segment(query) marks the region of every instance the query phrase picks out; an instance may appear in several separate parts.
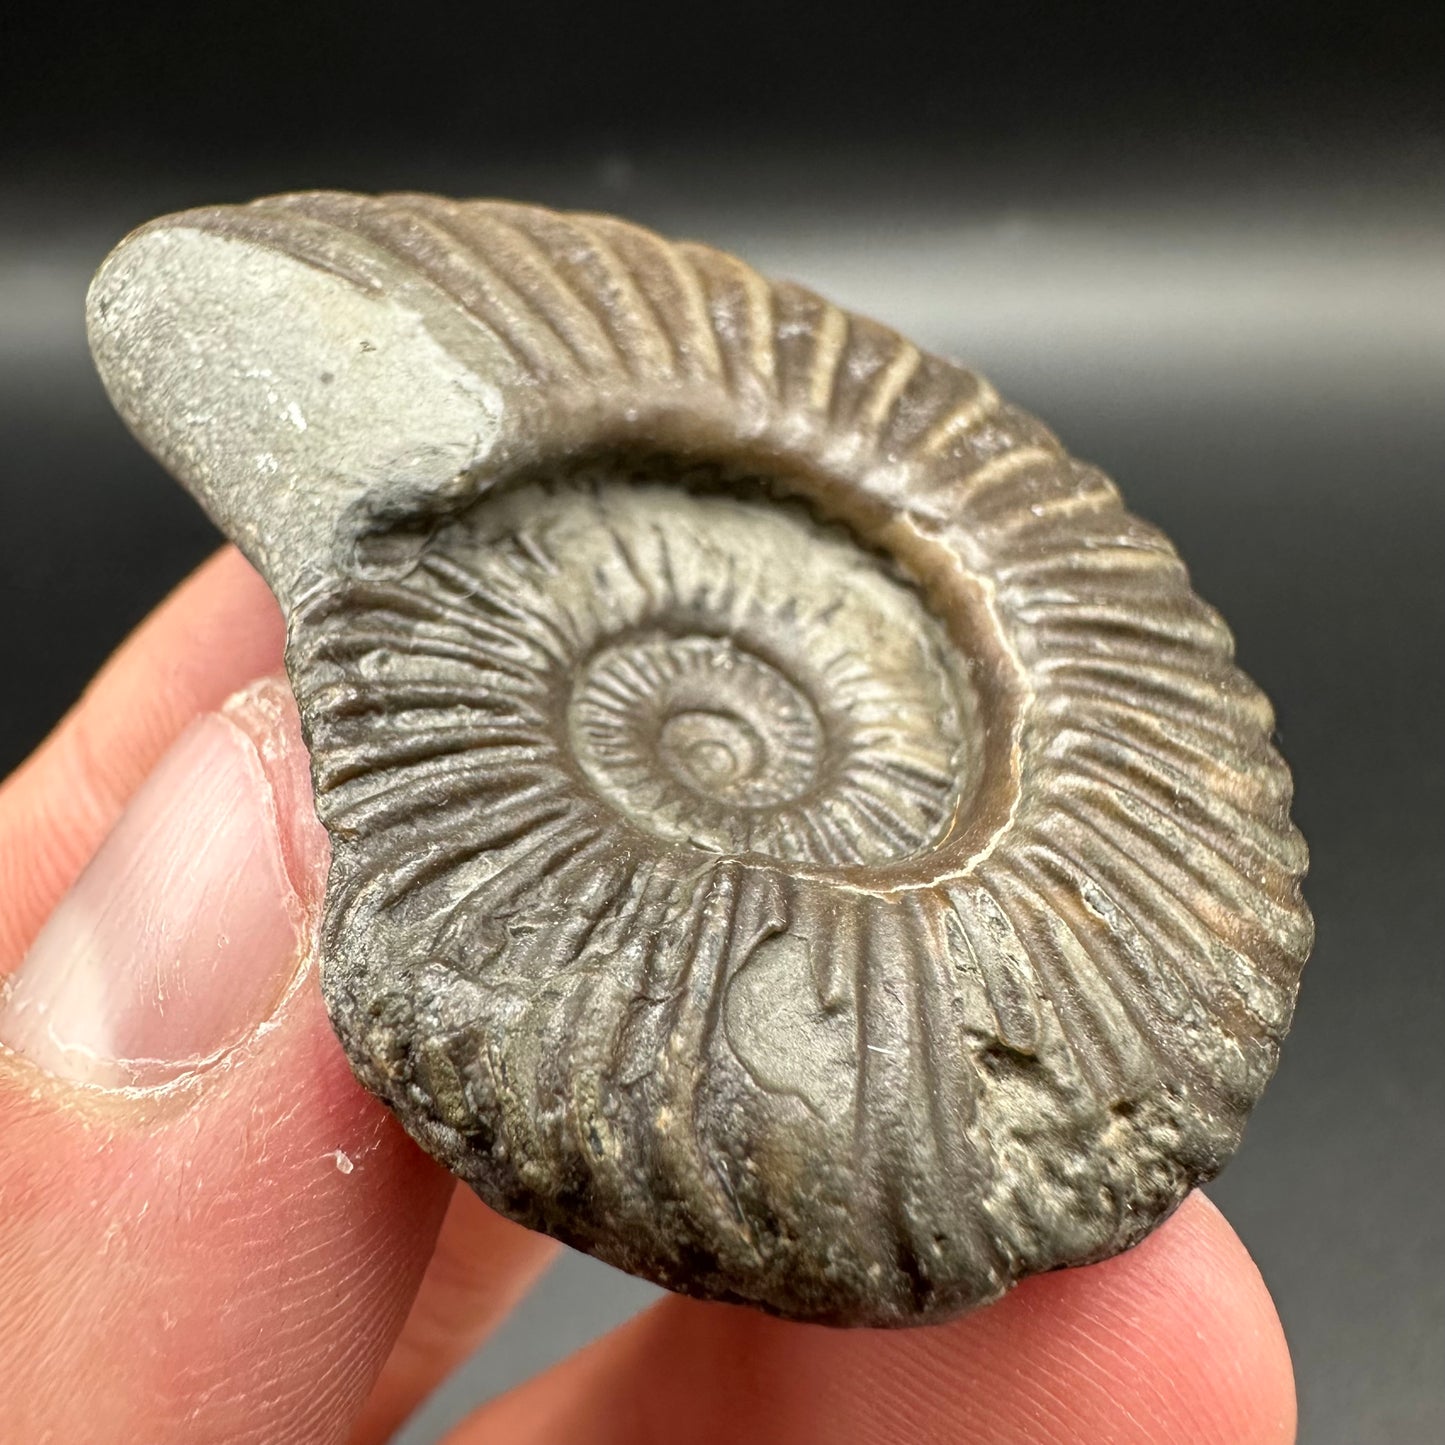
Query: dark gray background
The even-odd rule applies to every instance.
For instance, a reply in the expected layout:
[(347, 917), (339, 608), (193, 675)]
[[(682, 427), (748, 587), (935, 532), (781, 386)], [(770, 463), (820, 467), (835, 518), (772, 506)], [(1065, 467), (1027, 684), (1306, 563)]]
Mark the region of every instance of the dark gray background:
[[(1294, 1348), (1308, 1445), (1445, 1441), (1445, 776), (1440, 735), (1445, 683), (1445, 6), (1144, 6), (848, 8), (749, 3), (674, 7), (546, 5), (461, 18), (379, 3), (175, 8), (99, 18), (62, 7), (9, 12), (0, 60), (0, 773), (26, 754), (124, 632), (217, 541), (190, 502), (127, 437), (89, 371), (80, 322), (86, 277), (123, 230), (161, 210), (302, 186), (429, 189), (606, 209), (735, 249), (979, 367), (1119, 481), (1133, 507), (1171, 532), (1205, 594), (1235, 626), (1243, 663), (1274, 697), (1314, 863), (1308, 893), (1320, 926), (1295, 1032), (1238, 1160), (1212, 1190), (1262, 1265)], [(468, 1379), (404, 1437), (418, 1445), (464, 1401), (538, 1364), (647, 1298), (646, 1289), (571, 1258)]]

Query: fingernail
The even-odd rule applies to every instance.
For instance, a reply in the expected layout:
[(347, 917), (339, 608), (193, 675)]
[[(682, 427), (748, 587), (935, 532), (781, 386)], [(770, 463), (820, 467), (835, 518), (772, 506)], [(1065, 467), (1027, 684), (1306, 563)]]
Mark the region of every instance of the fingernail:
[(283, 683), (267, 679), (190, 725), (169, 749), (33, 943), (0, 1002), (0, 1043), (60, 1077), (110, 1086), (157, 1084), (219, 1056), (271, 1018), (306, 954), (326, 848), (313, 814), (294, 706)]

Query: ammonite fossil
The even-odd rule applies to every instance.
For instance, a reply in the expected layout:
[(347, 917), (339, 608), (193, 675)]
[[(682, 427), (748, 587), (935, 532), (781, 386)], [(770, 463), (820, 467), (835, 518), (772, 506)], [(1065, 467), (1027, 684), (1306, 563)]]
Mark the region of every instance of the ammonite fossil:
[(672, 1288), (819, 1321), (891, 1325), (933, 1320), (994, 1297), (1027, 1273), (1099, 1259), (1134, 1243), (1227, 1159), (1275, 1062), (1312, 932), (1298, 886), (1306, 863), (1265, 697), (1233, 666), (1231, 638), (1159, 532), (1125, 512), (1111, 483), (983, 381), (870, 322), (703, 245), (672, 244), (623, 221), (494, 203), (310, 193), (166, 217), (131, 236), (108, 260), (91, 291), (91, 344), (118, 409), (267, 576), (289, 617), (288, 665), (311, 749), (317, 807), (335, 846), (322, 945), (322, 987), (354, 1069), (426, 1148), (505, 1214)]

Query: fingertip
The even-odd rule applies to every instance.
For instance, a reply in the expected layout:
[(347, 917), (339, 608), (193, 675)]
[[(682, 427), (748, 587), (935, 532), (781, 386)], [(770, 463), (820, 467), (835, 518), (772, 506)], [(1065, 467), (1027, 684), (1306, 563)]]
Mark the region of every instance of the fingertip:
[(1296, 1437), (1297, 1407), (1292, 1361), (1277, 1309), (1256, 1263), (1224, 1215), (1204, 1193), (1195, 1190), (1166, 1225), (1132, 1253), (1121, 1257), (1109, 1282), (1116, 1314), (1137, 1298), (1147, 1307), (1148, 1358), (1162, 1396), (1171, 1402), (1177, 1429), (1197, 1432), (1180, 1438), (1243, 1445), (1287, 1445)]
[(815, 1437), (846, 1445), (883, 1439), (941, 1445), (1162, 1445), (1287, 1445), (1295, 1436), (1294, 1392), (1287, 1348), (1268, 1291), (1238, 1238), (1209, 1201), (1195, 1197), (1145, 1243), (1109, 1262), (1028, 1280), (1002, 1301), (946, 1325), (895, 1332), (839, 1331), (769, 1319), (750, 1311), (673, 1298), (472, 1420), (448, 1445), (499, 1437), (524, 1442), (565, 1438), (579, 1445), (663, 1437), (678, 1419), (693, 1422), (689, 1438), (711, 1445), (738, 1439), (781, 1445)]
[[(1288, 1350), (1273, 1302), (1252, 1259), (1218, 1208), (1196, 1191), (1166, 1224), (1132, 1250), (1096, 1265), (1028, 1279), (997, 1304), (939, 1328), (892, 1337), (884, 1347), (894, 1358), (863, 1369), (858, 1398), (861, 1412), (911, 1387), (921, 1394), (933, 1383), (940, 1440), (1026, 1445), (1152, 1445), (1175, 1440), (1195, 1445), (1288, 1445), (1295, 1435), (1295, 1396)], [(970, 1429), (959, 1433), (947, 1423), (966, 1420)]]

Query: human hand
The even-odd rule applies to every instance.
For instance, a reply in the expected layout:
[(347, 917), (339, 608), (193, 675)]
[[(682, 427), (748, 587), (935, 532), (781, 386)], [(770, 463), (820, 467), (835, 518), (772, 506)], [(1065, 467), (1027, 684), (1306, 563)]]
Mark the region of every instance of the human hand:
[[(179, 589), (120, 651), (42, 749), (0, 791), (0, 1123), (0, 1445), (376, 1444), (487, 1334), (543, 1270), (555, 1246), (494, 1215), (421, 1153), (352, 1078), (324, 1015), (310, 947), (324, 885), (327, 842), (312, 813), (305, 757), (281, 670), (282, 620), (259, 578), (228, 548)], [(1155, 1236), (1117, 1260), (1028, 1281), (997, 1305), (945, 1326), (893, 1333), (832, 1331), (671, 1296), (578, 1355), (478, 1412), (448, 1445), (620, 1445), (655, 1440), (998, 1445), (1280, 1445), (1295, 1438), (1290, 1359), (1270, 1298), (1243, 1247), (1214, 1207), (1195, 1194)]]

